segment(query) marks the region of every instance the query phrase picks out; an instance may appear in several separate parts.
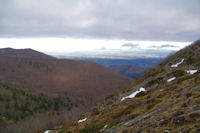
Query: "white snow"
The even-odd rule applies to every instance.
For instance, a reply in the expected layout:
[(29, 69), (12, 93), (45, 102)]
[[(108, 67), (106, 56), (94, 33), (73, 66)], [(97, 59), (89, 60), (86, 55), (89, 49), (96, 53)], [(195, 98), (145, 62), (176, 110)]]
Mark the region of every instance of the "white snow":
[(192, 75), (198, 71), (199, 70), (186, 70), (187, 73)]
[(57, 131), (51, 130), (47, 130), (43, 133), (57, 133)]
[(165, 90), (163, 89), (158, 90), (161, 92)]
[(168, 78), (167, 82), (170, 82), (176, 79), (176, 77), (173, 77), (169, 79)]
[(181, 61), (175, 64), (171, 65), (171, 67), (177, 67), (184, 62), (184, 59), (181, 60)]
[(108, 125), (106, 125), (103, 127), (104, 128), (99, 131), (102, 132), (106, 129)]
[(47, 130), (43, 133), (49, 133), (50, 131), (51, 130)]
[(170, 131), (168, 130), (164, 130), (165, 133), (170, 133)]
[(47, 130), (43, 133), (51, 133), (51, 130)]
[(145, 93), (146, 89), (141, 87), (140, 89), (134, 92), (128, 96), (122, 98), (121, 101), (122, 101), (128, 98), (133, 98), (139, 93), (143, 91), (144, 91)]
[(78, 124), (79, 123), (83, 122), (87, 120), (87, 118), (83, 118), (85, 119), (78, 120)]

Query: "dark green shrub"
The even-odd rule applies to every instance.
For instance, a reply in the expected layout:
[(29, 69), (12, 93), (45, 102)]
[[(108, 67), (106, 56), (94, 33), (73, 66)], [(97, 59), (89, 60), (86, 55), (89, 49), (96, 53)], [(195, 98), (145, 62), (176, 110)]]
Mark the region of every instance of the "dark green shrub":
[(114, 97), (114, 94), (112, 94), (110, 95), (105, 98), (106, 100), (110, 99)]
[(13, 93), (12, 97), (16, 102), (17, 98), (16, 93)]
[(179, 77), (184, 76), (185, 72), (184, 70), (178, 70), (171, 73), (176, 77)]
[(4, 101), (4, 99), (2, 95), (0, 93), (0, 101)]
[(163, 77), (159, 77), (159, 78), (149, 81), (146, 85), (148, 87), (160, 82), (163, 80)]
[(99, 130), (103, 128), (104, 125), (102, 124), (89, 124), (91, 125), (86, 124), (84, 128), (80, 130), (80, 132), (78, 133), (95, 133), (99, 131)]
[(138, 93), (135, 97), (140, 97), (146, 95), (147, 92), (141, 91), (143, 92)]
[(98, 115), (100, 113), (98, 109), (97, 108), (93, 108), (91, 112), (92, 112), (92, 115)]

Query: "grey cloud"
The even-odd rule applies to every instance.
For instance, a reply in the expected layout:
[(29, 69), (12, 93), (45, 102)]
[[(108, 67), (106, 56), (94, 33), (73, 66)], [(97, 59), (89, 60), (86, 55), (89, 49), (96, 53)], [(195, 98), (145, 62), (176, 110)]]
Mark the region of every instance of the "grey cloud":
[(120, 51), (120, 49), (113, 49), (102, 47), (98, 49), (97, 48), (97, 52), (98, 50), (103, 51)]
[(158, 46), (159, 45), (154, 45), (147, 47), (150, 48), (160, 49), (167, 48), (179, 48), (177, 46), (169, 44), (165, 44)]
[(138, 48), (140, 46), (137, 44), (127, 43), (120, 46), (125, 47), (129, 47), (131, 49)]
[(41, 0), (1, 0), (0, 9), (0, 37), (78, 37), (95, 38), (118, 39), (143, 40), (154, 40), (177, 41), (193, 41), (200, 38), (200, 0), (163, 0), (161, 1), (153, 0), (83, 0)]
[(168, 44), (165, 44), (160, 46), (162, 48), (177, 48), (177, 46), (172, 45)]

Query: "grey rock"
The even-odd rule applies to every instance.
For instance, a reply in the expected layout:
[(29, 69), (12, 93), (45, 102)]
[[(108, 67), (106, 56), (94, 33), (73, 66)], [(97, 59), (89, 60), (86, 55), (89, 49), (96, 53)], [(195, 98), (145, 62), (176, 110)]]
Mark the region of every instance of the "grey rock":
[(125, 123), (124, 122), (124, 126), (131, 126), (137, 123), (142, 120), (148, 119), (154, 115), (158, 114), (160, 111), (160, 109), (158, 109), (140, 118), (135, 120), (131, 120)]
[(179, 124), (177, 123), (182, 123), (186, 121), (186, 116), (188, 115), (185, 114), (181, 114), (183, 115), (176, 116), (178, 117), (174, 119), (173, 122)]
[(157, 127), (160, 127), (168, 123), (168, 121), (164, 119), (161, 119), (161, 120), (157, 122)]
[(171, 104), (166, 106), (162, 108), (163, 111), (167, 111), (169, 109), (173, 108), (173, 103)]
[(124, 119), (124, 122), (131, 120), (137, 117), (138, 116), (140, 115), (138, 114), (133, 114), (129, 116)]
[(195, 110), (197, 111), (194, 111), (188, 114), (190, 117), (195, 114), (196, 114), (200, 115), (200, 110)]
[(191, 89), (190, 88), (190, 92), (192, 92), (198, 90), (200, 87), (200, 86), (197, 86), (195, 87)]
[(116, 129), (112, 129), (106, 132), (107, 133), (117, 133), (118, 130), (115, 128)]
[(200, 104), (196, 104), (196, 105), (189, 106), (186, 108), (192, 109), (196, 107), (200, 106)]
[(195, 131), (200, 132), (200, 126), (199, 128), (195, 128)]

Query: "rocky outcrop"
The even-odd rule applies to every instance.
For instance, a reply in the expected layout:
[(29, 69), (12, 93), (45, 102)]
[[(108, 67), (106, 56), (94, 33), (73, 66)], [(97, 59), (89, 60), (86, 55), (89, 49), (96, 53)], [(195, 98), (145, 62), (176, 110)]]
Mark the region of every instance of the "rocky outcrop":
[(160, 111), (159, 107), (158, 109), (140, 118), (135, 120), (131, 120), (125, 123), (124, 122), (124, 126), (131, 126), (139, 122), (139, 121), (147, 119), (159, 113)]

